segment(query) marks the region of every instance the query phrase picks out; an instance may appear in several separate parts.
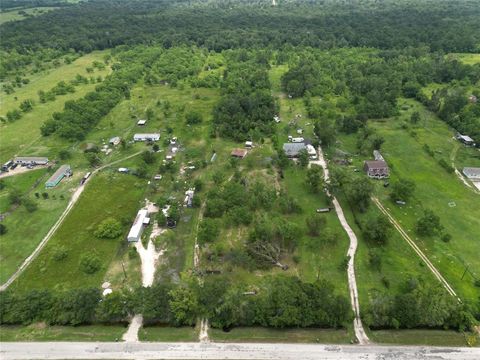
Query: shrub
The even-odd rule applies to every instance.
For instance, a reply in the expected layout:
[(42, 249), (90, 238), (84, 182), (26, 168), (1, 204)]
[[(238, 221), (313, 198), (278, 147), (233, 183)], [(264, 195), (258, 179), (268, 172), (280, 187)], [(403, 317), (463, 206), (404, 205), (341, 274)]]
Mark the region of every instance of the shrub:
[(54, 249), (52, 257), (55, 261), (60, 261), (64, 259), (68, 256), (68, 250), (63, 246), (59, 246)]
[(82, 255), (80, 261), (80, 270), (87, 274), (93, 274), (100, 270), (102, 265), (100, 259), (96, 254), (92, 252), (89, 252)]
[(120, 222), (113, 218), (107, 218), (99, 224), (97, 228), (94, 233), (95, 236), (99, 238), (103, 238), (112, 239), (119, 237), (122, 233), (122, 227), (120, 223)]

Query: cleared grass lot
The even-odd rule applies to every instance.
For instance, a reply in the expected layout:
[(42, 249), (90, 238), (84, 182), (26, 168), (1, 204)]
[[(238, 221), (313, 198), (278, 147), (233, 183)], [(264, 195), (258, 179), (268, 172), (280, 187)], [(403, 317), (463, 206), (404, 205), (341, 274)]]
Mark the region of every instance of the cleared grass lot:
[(17, 341), (115, 341), (121, 338), (126, 329), (125, 327), (116, 325), (115, 326), (99, 325), (71, 326), (49, 326), (43, 323), (26, 326), (0, 326), (0, 341), (4, 342)]
[[(108, 217), (113, 217), (122, 222), (125, 235), (133, 218), (142, 203), (142, 197), (146, 180), (140, 180), (136, 177), (105, 171), (95, 176), (86, 186), (87, 187), (76, 205), (41, 253), (12, 286), (12, 288), (21, 289), (48, 288), (58, 287), (67, 289), (79, 287), (100, 286), (104, 275), (110, 263), (114, 258), (120, 246), (120, 241), (125, 241), (123, 237), (116, 239), (98, 239), (93, 234), (98, 224)], [(101, 261), (101, 269), (93, 274), (87, 274), (80, 269), (80, 262), (82, 255), (93, 252)], [(68, 255), (65, 259), (58, 261), (54, 260), (54, 252), (61, 247), (67, 250)]]
[(300, 329), (276, 329), (257, 327), (241, 327), (235, 328), (228, 332), (216, 329), (209, 329), (209, 337), (216, 342), (252, 342), (305, 343), (340, 344), (347, 344), (351, 342), (354, 337), (349, 330), (342, 329), (338, 330), (328, 329), (316, 329), (312, 328)]
[(198, 328), (190, 327), (173, 327), (151, 326), (147, 326), (141, 328), (139, 332), (139, 341), (160, 342), (198, 342), (199, 331)]
[[(467, 339), (476, 336), (469, 333), (465, 333), (446, 330), (430, 330), (417, 329), (413, 330), (386, 330), (370, 331), (369, 333), (370, 339), (379, 344), (412, 345), (448, 346), (467, 346)], [(476, 346), (478, 346), (479, 342), (478, 335), (477, 337)]]

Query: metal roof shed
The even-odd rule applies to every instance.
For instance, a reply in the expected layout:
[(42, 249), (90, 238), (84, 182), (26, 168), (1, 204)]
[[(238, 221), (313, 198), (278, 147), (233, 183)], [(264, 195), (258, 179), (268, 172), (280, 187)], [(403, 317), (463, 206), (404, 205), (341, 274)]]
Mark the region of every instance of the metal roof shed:
[(71, 169), (69, 165), (62, 165), (49, 179), (46, 183), (46, 187), (49, 188), (55, 187), (65, 176), (70, 176), (71, 174)]

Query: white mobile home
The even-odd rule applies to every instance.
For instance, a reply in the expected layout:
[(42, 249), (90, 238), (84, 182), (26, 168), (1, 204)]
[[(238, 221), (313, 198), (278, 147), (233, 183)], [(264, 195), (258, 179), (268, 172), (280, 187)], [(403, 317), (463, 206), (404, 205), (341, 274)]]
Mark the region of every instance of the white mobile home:
[(137, 134), (134, 134), (134, 141), (158, 141), (160, 138), (160, 133), (141, 133)]
[(142, 233), (144, 229), (144, 225), (149, 223), (148, 212), (146, 209), (142, 209), (138, 211), (138, 212), (134, 222), (131, 228), (127, 238), (128, 242), (136, 242), (140, 240), (141, 236)]
[(48, 164), (49, 161), (48, 158), (44, 157), (17, 157), (13, 160), (16, 164), (27, 165), (44, 165)]

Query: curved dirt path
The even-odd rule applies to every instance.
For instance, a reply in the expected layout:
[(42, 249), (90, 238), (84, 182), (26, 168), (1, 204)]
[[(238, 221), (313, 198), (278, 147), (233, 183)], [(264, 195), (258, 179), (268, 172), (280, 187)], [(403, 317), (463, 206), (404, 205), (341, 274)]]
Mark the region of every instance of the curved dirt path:
[(0, 286), (0, 291), (5, 291), (23, 272), (38, 255), (46, 244), (50, 239), (63, 222), (74, 206), (78, 200), (85, 188), (85, 186), (91, 179), (95, 174), (102, 170), (115, 164), (133, 157), (138, 155), (142, 153), (142, 151), (138, 152), (126, 157), (104, 165), (99, 168), (94, 170), (91, 175), (84, 184), (79, 186), (75, 191), (72, 196), (66, 208), (55, 223), (50, 229), (46, 235), (32, 253), (24, 261), (16, 271), (5, 283)]
[[(354, 323), (354, 332), (359, 344), (364, 345), (369, 344), (370, 341), (364, 329), (360, 315), (360, 308), (358, 298), (358, 293), (355, 274), (354, 260), (356, 251), (358, 244), (358, 240), (355, 234), (349, 225), (344, 215), (342, 207), (336, 198), (330, 194), (327, 189), (327, 195), (331, 196), (333, 205), (334, 205), (337, 216), (342, 226), (346, 232), (350, 240), (349, 248), (347, 254), (349, 257), (347, 272), (349, 289), (352, 307), (355, 316)], [(329, 173), (322, 149), (318, 146), (318, 160), (312, 161), (309, 162), (309, 167), (313, 164), (321, 166), (324, 172), (324, 179), (327, 184), (329, 181)]]

